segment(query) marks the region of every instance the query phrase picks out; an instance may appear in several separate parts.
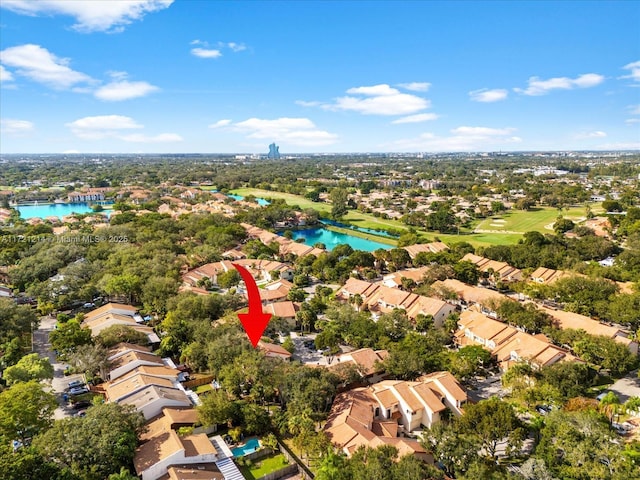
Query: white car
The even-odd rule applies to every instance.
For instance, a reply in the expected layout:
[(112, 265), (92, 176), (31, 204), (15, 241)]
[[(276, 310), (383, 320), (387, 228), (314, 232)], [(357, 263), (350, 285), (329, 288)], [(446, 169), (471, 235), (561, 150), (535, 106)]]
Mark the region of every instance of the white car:
[(84, 394), (89, 392), (89, 389), (85, 386), (81, 386), (79, 387), (75, 387), (70, 389), (69, 392), (72, 395), (79, 395)]

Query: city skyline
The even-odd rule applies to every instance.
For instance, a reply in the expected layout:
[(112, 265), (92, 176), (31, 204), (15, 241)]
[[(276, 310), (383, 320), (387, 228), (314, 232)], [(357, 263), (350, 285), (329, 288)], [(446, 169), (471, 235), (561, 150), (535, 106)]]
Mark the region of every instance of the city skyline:
[(640, 148), (640, 44), (637, 33), (640, 2), (175, 2), (171, 0), (134, 0), (127, 2), (86, 2), (4, 0), (0, 10), (0, 113), (2, 124), (0, 153), (266, 153), (270, 142), (279, 145), (282, 153), (592, 150), (627, 150)]

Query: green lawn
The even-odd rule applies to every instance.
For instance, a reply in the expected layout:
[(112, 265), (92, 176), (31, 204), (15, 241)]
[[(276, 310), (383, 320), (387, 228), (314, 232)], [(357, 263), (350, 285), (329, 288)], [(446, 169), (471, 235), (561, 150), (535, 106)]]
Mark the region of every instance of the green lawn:
[[(233, 194), (243, 196), (252, 195), (259, 198), (265, 198), (284, 199), (288, 205), (296, 205), (302, 209), (311, 208), (319, 212), (327, 214), (331, 211), (331, 204), (320, 202), (314, 202), (298, 195), (252, 188), (241, 188), (230, 191)], [(395, 220), (386, 220), (364, 213), (358, 211), (350, 210), (342, 220), (360, 227), (374, 229), (386, 229), (390, 228), (397, 229), (406, 230), (406, 226), (400, 222)]]
[(426, 232), (426, 234), (431, 241), (436, 237), (449, 245), (461, 242), (467, 242), (476, 247), (481, 246), (485, 247), (493, 245), (512, 245), (517, 243), (522, 238), (522, 234), (500, 233), (469, 233), (457, 235), (458, 234), (439, 234), (436, 232)]
[(198, 395), (200, 395), (213, 389), (212, 385), (210, 383), (207, 383), (191, 389)]
[[(538, 231), (542, 233), (552, 233), (552, 229), (546, 227), (553, 224), (559, 215), (576, 222), (586, 219), (586, 208), (582, 207), (572, 207), (567, 210), (560, 211), (555, 208), (536, 208), (529, 211), (511, 210), (500, 215), (495, 215), (481, 221), (476, 228), (478, 230), (490, 231), (492, 233), (497, 233), (502, 231), (509, 232), (517, 232), (524, 233), (530, 231)], [(599, 204), (594, 204), (590, 207), (595, 211), (599, 210)]]
[[(515, 244), (522, 238), (522, 234), (529, 231), (538, 231), (542, 233), (554, 233), (551, 229), (546, 227), (552, 225), (560, 214), (564, 217), (576, 222), (586, 217), (586, 210), (584, 206), (560, 210), (551, 207), (537, 208), (529, 211), (511, 210), (500, 215), (496, 215), (480, 221), (475, 228), (477, 233), (466, 232), (462, 231), (460, 235), (454, 234), (440, 234), (436, 232), (418, 230), (419, 234), (427, 241), (432, 241), (436, 237), (446, 243), (453, 243), (465, 241), (475, 246), (506, 245)], [(242, 196), (252, 195), (261, 198), (271, 198), (284, 199), (288, 205), (296, 205), (302, 209), (311, 208), (323, 213), (330, 213), (331, 205), (327, 203), (314, 202), (297, 195), (252, 188), (240, 188), (230, 192)], [(406, 231), (408, 226), (396, 220), (387, 220), (354, 210), (350, 210), (342, 220), (355, 226), (373, 229), (392, 229)], [(595, 214), (601, 211), (600, 204), (596, 203), (590, 205)]]
[(270, 456), (256, 461), (255, 462), (252, 467), (240, 466), (239, 468), (246, 480), (256, 480), (270, 473), (288, 466), (289, 464), (286, 460), (283, 454), (279, 453), (279, 454)]

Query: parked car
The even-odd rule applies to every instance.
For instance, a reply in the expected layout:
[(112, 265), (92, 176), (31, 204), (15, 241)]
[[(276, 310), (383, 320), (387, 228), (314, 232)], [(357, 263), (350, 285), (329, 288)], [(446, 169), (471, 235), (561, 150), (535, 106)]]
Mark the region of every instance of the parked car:
[(71, 408), (75, 410), (79, 410), (88, 408), (91, 404), (90, 402), (85, 400), (81, 400), (72, 404)]
[(68, 388), (69, 390), (74, 388), (83, 387), (85, 386), (85, 382), (81, 380), (76, 380), (72, 381), (68, 384)]
[(81, 386), (79, 387), (75, 387), (70, 389), (69, 392), (72, 395), (79, 395), (84, 394), (89, 392), (89, 389), (85, 386)]

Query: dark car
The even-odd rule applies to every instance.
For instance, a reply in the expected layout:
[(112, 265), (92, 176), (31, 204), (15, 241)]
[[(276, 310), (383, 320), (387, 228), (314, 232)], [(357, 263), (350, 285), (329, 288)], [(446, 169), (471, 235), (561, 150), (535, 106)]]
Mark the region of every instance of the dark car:
[(70, 407), (75, 410), (79, 410), (88, 408), (92, 404), (88, 401), (84, 400), (76, 402)]

